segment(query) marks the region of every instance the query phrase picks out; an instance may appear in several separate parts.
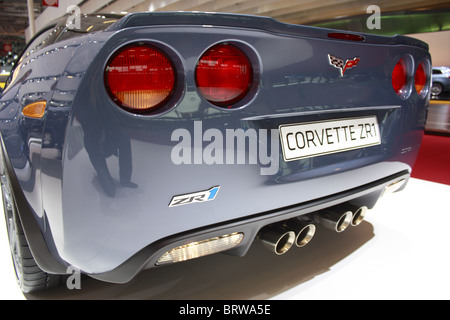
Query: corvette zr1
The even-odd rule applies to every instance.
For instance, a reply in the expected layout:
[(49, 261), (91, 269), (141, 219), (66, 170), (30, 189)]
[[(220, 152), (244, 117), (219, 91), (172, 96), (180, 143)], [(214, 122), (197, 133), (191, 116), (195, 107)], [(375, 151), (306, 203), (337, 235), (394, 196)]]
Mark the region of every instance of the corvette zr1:
[(24, 292), (47, 289), (71, 266), (94, 278), (115, 283), (126, 283), (142, 270), (166, 265), (219, 252), (244, 256), (254, 240), (258, 239), (275, 254), (283, 254), (292, 247), (301, 247), (310, 241), (319, 225), (341, 232), (348, 226), (357, 225), (382, 194), (405, 188), (423, 136), (429, 98), (431, 61), (427, 45), (419, 40), (402, 36), (388, 37), (285, 24), (270, 18), (229, 14), (166, 12), (119, 15), (82, 15), (76, 18), (79, 25), (68, 23), (67, 17), (57, 20), (35, 36), (22, 54), (0, 98), (1, 178), (3, 201), (11, 251), (18, 281)]

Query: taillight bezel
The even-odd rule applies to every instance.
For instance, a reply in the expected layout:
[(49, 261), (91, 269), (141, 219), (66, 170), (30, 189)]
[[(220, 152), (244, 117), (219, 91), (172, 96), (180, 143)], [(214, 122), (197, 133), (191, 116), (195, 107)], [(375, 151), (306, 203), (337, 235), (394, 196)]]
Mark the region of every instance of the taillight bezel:
[[(197, 58), (194, 70), (194, 79), (196, 86), (197, 93), (202, 100), (206, 102), (210, 106), (220, 110), (239, 110), (247, 106), (256, 98), (260, 85), (260, 76), (262, 72), (262, 67), (261, 60), (255, 49), (247, 43), (236, 40), (223, 40), (212, 44), (211, 44), (202, 51)], [(229, 45), (235, 47), (245, 55), (251, 67), (251, 79), (249, 87), (245, 94), (241, 98), (231, 102), (230, 104), (216, 103), (210, 101), (204, 96), (199, 88), (197, 78), (197, 67), (201, 58), (211, 49), (220, 45)]]
[[(125, 43), (120, 46), (110, 54), (103, 67), (103, 77), (104, 87), (107, 94), (113, 105), (120, 111), (133, 116), (148, 117), (159, 116), (170, 111), (178, 105), (185, 93), (184, 87), (185, 77), (185, 68), (179, 54), (172, 48), (162, 42), (145, 40), (135, 40), (130, 42)], [(139, 47), (142, 46), (146, 46), (157, 50), (168, 58), (172, 67), (174, 75), (174, 85), (172, 91), (167, 98), (156, 106), (141, 110), (137, 109), (129, 108), (116, 99), (109, 87), (107, 75), (108, 68), (113, 59), (126, 49), (133, 47)]]

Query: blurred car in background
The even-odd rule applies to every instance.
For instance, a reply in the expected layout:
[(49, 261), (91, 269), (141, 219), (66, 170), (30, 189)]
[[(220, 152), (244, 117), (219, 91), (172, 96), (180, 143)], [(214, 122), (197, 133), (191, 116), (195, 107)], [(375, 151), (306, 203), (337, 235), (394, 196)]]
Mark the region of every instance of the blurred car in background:
[(431, 93), (434, 97), (440, 95), (445, 92), (450, 90), (450, 67), (433, 67), (432, 70), (432, 82)]

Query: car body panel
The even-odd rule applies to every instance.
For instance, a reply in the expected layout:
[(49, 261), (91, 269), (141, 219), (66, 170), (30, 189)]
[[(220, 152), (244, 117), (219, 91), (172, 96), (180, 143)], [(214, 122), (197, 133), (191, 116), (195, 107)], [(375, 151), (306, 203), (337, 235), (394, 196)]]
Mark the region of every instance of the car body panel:
[[(230, 15), (212, 15), (234, 21), (236, 28), (217, 19), (215, 25), (209, 24), (211, 15), (188, 15), (189, 19), (197, 19), (197, 24), (178, 26), (166, 21), (164, 25), (141, 25), (142, 14), (128, 16), (113, 24), (106, 30), (59, 42), (37, 51), (34, 56), (22, 60), (15, 79), (1, 98), (1, 131), (9, 157), (24, 193), (45, 238), (55, 256), (89, 274), (102, 274), (116, 269), (154, 244), (186, 233), (212, 229), (238, 221), (242, 224), (252, 217), (294, 206), (337, 195), (391, 177), (410, 172), (419, 148), (425, 125), (428, 97), (421, 97), (412, 89), (408, 99), (401, 99), (392, 89), (391, 74), (395, 63), (403, 56), (415, 64), (430, 58), (425, 45), (408, 38), (367, 37), (368, 41), (363, 43), (325, 39), (324, 29), (289, 26), (261, 18)], [(108, 60), (118, 48), (138, 41), (147, 42), (164, 50), (172, 59), (177, 71), (178, 84), (175, 97), (160, 115), (135, 115), (119, 108), (110, 98), (105, 87), (104, 72)], [(278, 129), (279, 125), (364, 117), (377, 116), (382, 142), (375, 146), (289, 162), (283, 160)], [(249, 99), (237, 107), (229, 110), (213, 106), (199, 95), (193, 74), (199, 57), (211, 46), (223, 42), (232, 43), (244, 50), (251, 60), (256, 75)], [(216, 185), (221, 187), (213, 201), (170, 207), (173, 196), (208, 190)], [(42, 99), (48, 101), (44, 119), (28, 119), (20, 113), (25, 104)], [(223, 155), (212, 165), (204, 152), (211, 143), (211, 137), (204, 136), (207, 132), (223, 139)], [(329, 54), (345, 59), (360, 57), (359, 64), (342, 75), (329, 61)], [(248, 133), (246, 139), (257, 142), (257, 149), (235, 142), (231, 133)], [(191, 153), (180, 165), (178, 148), (188, 145)], [(121, 185), (120, 180), (128, 180), (133, 183), (132, 187)], [(165, 15), (149, 15), (157, 20)], [(238, 154), (244, 156), (239, 164)]]

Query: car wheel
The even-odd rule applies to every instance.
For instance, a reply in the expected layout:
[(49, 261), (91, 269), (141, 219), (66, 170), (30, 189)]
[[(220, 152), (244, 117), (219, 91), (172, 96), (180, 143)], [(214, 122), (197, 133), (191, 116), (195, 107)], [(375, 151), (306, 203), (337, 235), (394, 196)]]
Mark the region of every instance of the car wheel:
[[(11, 189), (9, 179), (7, 173), (1, 171), (1, 186), (3, 205), (8, 236), (10, 249), (17, 282), (22, 292), (27, 293), (35, 292), (45, 290), (60, 284), (60, 276), (49, 274), (40, 269), (35, 260), (31, 252), (20, 222), (14, 195)], [(5, 171), (3, 166), (2, 171)]]
[(431, 89), (431, 94), (434, 95), (439, 95), (443, 92), (443, 88), (442, 84), (438, 83), (433, 83)]

